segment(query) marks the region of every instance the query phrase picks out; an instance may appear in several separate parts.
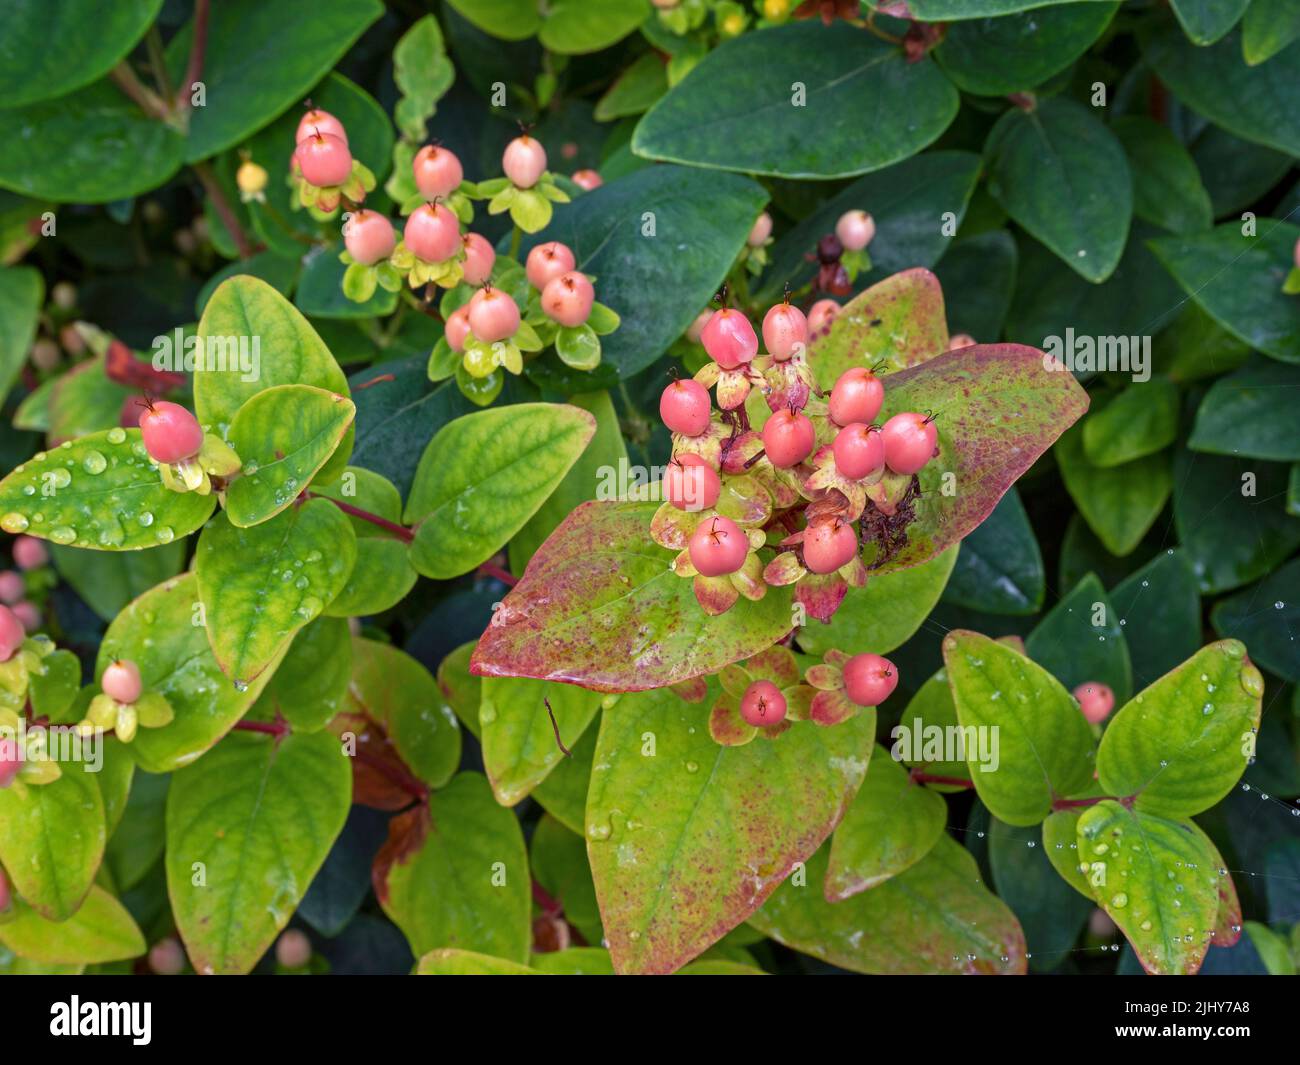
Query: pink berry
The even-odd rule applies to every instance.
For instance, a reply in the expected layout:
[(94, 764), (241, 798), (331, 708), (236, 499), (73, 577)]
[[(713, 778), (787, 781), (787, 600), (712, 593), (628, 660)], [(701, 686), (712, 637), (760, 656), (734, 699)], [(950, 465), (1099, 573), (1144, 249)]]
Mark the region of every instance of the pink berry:
[(541, 291), (553, 279), (575, 269), (576, 263), (574, 253), (564, 243), (552, 241), (535, 246), (528, 254), (526, 261), (526, 273), (529, 284)]
[(808, 457), (815, 447), (816, 433), (812, 422), (807, 416), (787, 410), (778, 410), (771, 415), (765, 423), (761, 434), (766, 455), (772, 465), (778, 468), (793, 467)]
[(120, 703), (133, 704), (139, 699), (143, 689), (141, 676), (138, 667), (134, 661), (127, 659), (120, 659), (109, 664), (105, 669), (100, 681), (102, 691), (113, 699)]
[(300, 144), (304, 140), (316, 133), (333, 135), (347, 144), (348, 138), (344, 127), (340, 120), (328, 112), (317, 108), (313, 108), (305, 113), (298, 124), (295, 140), (295, 144)]
[(186, 408), (168, 401), (147, 402), (146, 409), (140, 414), (139, 423), (147, 453), (159, 464), (173, 464), (189, 458), (198, 452), (203, 442), (203, 431), (194, 415)]
[(28, 633), (36, 632), (43, 627), (43, 618), (39, 609), (29, 601), (24, 600), (16, 603), (11, 608), (14, 615), (24, 627)]
[(0, 605), (0, 662), (8, 662), (22, 644), (26, 637), (26, 632), (22, 623), (16, 614), (8, 607)]
[(1300, 269), (1300, 240), (1297, 240), (1293, 255), (1294, 261), (1297, 269)]
[(976, 345), (977, 341), (969, 334), (963, 333), (951, 336), (948, 350), (953, 351)]
[(750, 684), (741, 699), (740, 712), (743, 719), (753, 727), (771, 727), (781, 722), (787, 714), (787, 701), (775, 684), (767, 680), (759, 680)]
[(10, 735), (0, 739), (0, 789), (7, 788), (18, 774), (22, 767), (23, 761), (19, 751), (17, 740)]
[(1098, 682), (1087, 682), (1078, 686), (1073, 690), (1073, 694), (1085, 719), (1091, 723), (1096, 724), (1105, 720), (1114, 708), (1115, 698), (1113, 691), (1105, 684)]
[(690, 437), (697, 437), (706, 431), (710, 423), (711, 403), (709, 392), (698, 382), (689, 378), (675, 381), (667, 386), (661, 396), (659, 410), (663, 421), (670, 431)]
[(333, 134), (315, 133), (310, 135), (298, 145), (295, 154), (301, 168), (303, 178), (312, 185), (320, 187), (343, 185), (352, 173), (352, 158), (346, 141)]
[(573, 173), (572, 180), (576, 185), (586, 191), (590, 191), (603, 185), (603, 180), (597, 171), (590, 169), (582, 169)]
[(878, 706), (894, 691), (898, 682), (898, 673), (892, 662), (877, 654), (860, 654), (847, 661), (843, 668), (843, 678), (846, 692), (850, 700), (861, 706)]
[(751, 247), (760, 247), (767, 241), (771, 234), (773, 226), (773, 220), (768, 212), (763, 212), (756, 219), (747, 238), (747, 244)]
[(800, 347), (806, 344), (808, 332), (808, 321), (802, 311), (786, 302), (772, 306), (766, 313), (762, 323), (762, 335), (766, 349), (777, 361), (785, 361), (792, 357)]
[(502, 165), (504, 174), (518, 188), (527, 189), (535, 185), (546, 170), (547, 156), (544, 147), (535, 139), (525, 134), (510, 141), (503, 154)]
[(508, 339), (516, 333), (520, 324), (520, 313), (517, 305), (511, 296), (502, 290), (486, 286), (477, 291), (469, 302), (468, 320), (473, 333), (479, 340), (489, 344)]
[(702, 576), (711, 577), (734, 573), (741, 569), (748, 555), (749, 545), (746, 535), (734, 522), (723, 516), (719, 515), (708, 518), (698, 526), (689, 541), (689, 559)]
[(469, 320), (469, 305), (465, 304), (449, 315), (444, 325), (444, 334), (452, 351), (459, 353), (463, 352), (466, 339), (471, 330)]
[(344, 227), (344, 237), (347, 250), (354, 260), (363, 265), (371, 265), (390, 256), (396, 244), (396, 234), (388, 218), (372, 210), (361, 209), (354, 213)]
[(733, 370), (752, 361), (758, 350), (757, 336), (746, 316), (738, 310), (724, 308), (714, 312), (701, 332), (701, 341), (707, 353), (725, 370)]
[(167, 937), (154, 944), (149, 951), (148, 959), (150, 968), (156, 975), (178, 975), (184, 971), (186, 960), (184, 951), (179, 942), (173, 937)]
[(415, 183), (421, 197), (428, 201), (445, 198), (458, 189), (464, 179), (463, 166), (454, 152), (437, 145), (428, 145), (418, 150), (413, 161), (413, 171)]
[(843, 308), (834, 300), (829, 298), (820, 300), (813, 304), (808, 313), (808, 329), (810, 337), (818, 335), (827, 329)]
[(583, 324), (589, 316), (594, 300), (594, 289), (589, 279), (579, 271), (571, 271), (551, 280), (542, 292), (541, 306), (545, 314), (562, 326), (573, 327)]
[(682, 452), (670, 461), (663, 477), (663, 494), (665, 499), (679, 509), (694, 512), (710, 508), (716, 504), (720, 495), (720, 479), (715, 470), (701, 457), (692, 453)]
[(854, 423), (871, 424), (880, 412), (884, 399), (884, 385), (869, 369), (862, 367), (853, 367), (843, 373), (833, 386), (829, 401), (829, 416), (836, 425), (845, 426)]
[(923, 468), (934, 454), (937, 441), (937, 432), (932, 418), (915, 412), (906, 412), (890, 417), (881, 430), (885, 460), (890, 469), (899, 474), (914, 474)]
[(20, 573), (12, 570), (0, 571), (0, 603), (12, 605), (22, 600), (26, 594), (26, 582)]
[(21, 570), (29, 570), (42, 567), (47, 564), (49, 557), (48, 551), (41, 541), (33, 537), (27, 536), (19, 536), (15, 541), (13, 547), (13, 557), (16, 564)]
[(845, 250), (859, 251), (867, 247), (875, 236), (875, 224), (871, 215), (861, 210), (851, 210), (843, 214), (836, 223), (835, 234)]
[(463, 238), (465, 258), (462, 264), (464, 281), (473, 286), (479, 286), (489, 280), (495, 261), (495, 252), (490, 242), (478, 233), (467, 233)]
[(839, 430), (832, 445), (837, 470), (850, 480), (860, 480), (879, 472), (885, 464), (885, 453), (881, 430), (862, 423), (853, 423)]
[(805, 532), (802, 547), (805, 566), (814, 574), (826, 574), (834, 572), (852, 560), (858, 552), (858, 537), (852, 525), (835, 518), (812, 524)]
[(698, 314), (687, 329), (685, 335), (688, 340), (693, 343), (701, 343), (703, 330), (712, 317), (713, 311), (705, 309)]
[(454, 256), (461, 246), (459, 222), (455, 214), (442, 204), (425, 203), (414, 210), (407, 220), (404, 230), (404, 240), (408, 248), (421, 259), (427, 262), (442, 262)]
[[(6, 912), (11, 908), (12, 900), (12, 895), (7, 876), (1, 868), (0, 870), (0, 913)], [(0, 787), (5, 786), (1, 782)]]
[(282, 934), (276, 944), (276, 959), (281, 966), (292, 969), (302, 968), (308, 964), (313, 953), (310, 941), (306, 934), (296, 929), (289, 929)]

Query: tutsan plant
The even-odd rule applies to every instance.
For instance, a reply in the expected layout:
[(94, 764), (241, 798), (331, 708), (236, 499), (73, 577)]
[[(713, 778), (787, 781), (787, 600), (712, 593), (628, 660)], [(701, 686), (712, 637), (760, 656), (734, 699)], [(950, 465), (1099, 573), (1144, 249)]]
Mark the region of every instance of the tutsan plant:
[[(0, 82), (0, 524), (12, 562), (0, 564), (0, 973), (329, 973), (1294, 973), (1300, 957), (1300, 557), (1300, 226), (1300, 21), (1286, 3), (1092, 0), (638, 0), (485, 2), (59, 0), (6, 12)], [(58, 63), (48, 62), (50, 12), (58, 9)]]

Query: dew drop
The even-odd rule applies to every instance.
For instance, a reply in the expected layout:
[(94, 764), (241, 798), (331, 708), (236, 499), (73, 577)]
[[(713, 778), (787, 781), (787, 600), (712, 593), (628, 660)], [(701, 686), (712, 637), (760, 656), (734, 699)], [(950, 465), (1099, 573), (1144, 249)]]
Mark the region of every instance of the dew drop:
[(174, 530), (168, 526), (160, 526), (154, 534), (159, 543), (169, 543), (173, 541), (175, 537)]
[(107, 431), (106, 438), (109, 443), (116, 444), (122, 444), (126, 439), (126, 433), (124, 429), (120, 427), (115, 427)]
[(107, 466), (107, 461), (104, 455), (100, 452), (96, 450), (92, 450), (87, 453), (83, 459), (82, 464), (86, 472), (92, 475), (97, 475), (103, 472)]
[(24, 515), (17, 512), (9, 512), (0, 518), (0, 528), (7, 532), (15, 534), (24, 532), (29, 526), (29, 519)]

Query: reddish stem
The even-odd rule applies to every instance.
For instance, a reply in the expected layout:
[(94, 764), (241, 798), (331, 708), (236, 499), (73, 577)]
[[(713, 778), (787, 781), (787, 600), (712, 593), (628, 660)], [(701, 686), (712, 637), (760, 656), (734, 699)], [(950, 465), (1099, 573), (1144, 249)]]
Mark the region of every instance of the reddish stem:
[(194, 27), (190, 53), (184, 79), (179, 89), (176, 107), (182, 113), (190, 109), (194, 83), (200, 80), (204, 63), (208, 30), (209, 0), (196, 0), (193, 23)]
[(358, 391), (367, 389), (381, 383), (389, 382), (395, 380), (394, 374), (390, 373), (382, 373), (354, 387), (354, 391)]
[(218, 215), (235, 243), (240, 257), (244, 259), (250, 258), (258, 250), (245, 232), (209, 164), (205, 162), (198, 162), (191, 165)]
[(960, 787), (969, 789), (974, 787), (973, 781), (965, 778), (932, 774), (916, 769), (911, 769), (910, 778), (917, 783), (928, 783)]
[(248, 720), (243, 720), (236, 722), (233, 728), (237, 730), (273, 735), (278, 739), (286, 735), (289, 731), (288, 723), (278, 719), (274, 722), (264, 722)]
[(478, 568), (478, 572), (482, 575), (491, 577), (500, 581), (509, 587), (513, 587), (518, 583), (518, 579), (501, 567), (491, 563), (483, 563)]
[(397, 537), (407, 543), (413, 542), (415, 535), (412, 529), (390, 521), (370, 512), (330, 497), (310, 492), (303, 492), (304, 498), (313, 499), (327, 499), (345, 513), (362, 520), (366, 521), (390, 532)]
[(429, 795), (429, 787), (416, 778), (403, 767), (395, 765), (367, 751), (357, 750), (353, 756), (357, 762), (374, 770), (418, 800), (425, 801)]

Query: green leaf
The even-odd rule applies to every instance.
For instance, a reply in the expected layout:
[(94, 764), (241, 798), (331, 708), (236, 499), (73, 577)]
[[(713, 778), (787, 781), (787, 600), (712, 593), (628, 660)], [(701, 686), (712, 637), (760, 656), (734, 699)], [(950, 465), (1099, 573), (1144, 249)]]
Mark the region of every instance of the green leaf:
[(1095, 893), (1081, 867), (1081, 856), (1077, 840), (1077, 825), (1085, 807), (1075, 807), (1053, 812), (1042, 823), (1042, 836), (1044, 850), (1054, 869), (1068, 885), (1090, 902), (1096, 902)]
[(1099, 782), (1108, 794), (1134, 799), (1139, 810), (1164, 816), (1188, 817), (1207, 809), (1231, 791), (1254, 753), (1253, 733), (1260, 721), (1263, 680), (1239, 641), (1227, 640), (1209, 645), (1136, 696), (1117, 713), (1105, 731), (1096, 761)]
[(1134, 639), (1127, 641), (1135, 688), (1142, 689), (1195, 653), (1201, 642), (1201, 609), (1196, 575), (1185, 552), (1181, 550), (1167, 550), (1131, 574), (1111, 591), (1110, 599), (1126, 632), (1134, 633)]
[[(1001, 338), (1016, 285), (1019, 255), (1015, 240), (1007, 230), (999, 229), (963, 239), (952, 246), (935, 269), (944, 292), (948, 319), (954, 333), (963, 332), (976, 338)], [(1077, 282), (1077, 275), (1062, 266), (1063, 270)], [(1055, 264), (1060, 262), (1046, 252)]]
[(662, 59), (652, 51), (641, 56), (621, 73), (596, 104), (593, 117), (599, 122), (607, 122), (615, 119), (641, 114), (668, 91), (666, 67)]
[(762, 739), (740, 747), (721, 747), (709, 736), (703, 707), (685, 703), (668, 689), (624, 697), (602, 720), (588, 804), (586, 837), (604, 926), (616, 970), (622, 973), (663, 973), (677, 970), (754, 912), (798, 863), (806, 861), (834, 828), (867, 770), (876, 717), (869, 711), (831, 729), (800, 721), (771, 741)]
[(405, 139), (418, 144), (427, 136), (427, 123), (434, 115), (438, 100), (450, 89), (455, 77), (455, 69), (447, 55), (442, 33), (436, 18), (427, 14), (405, 32), (393, 49), (393, 78), (401, 96), (394, 109), (394, 118)]
[[(546, 231), (523, 242), (522, 253), (545, 241), (560, 240), (574, 251), (577, 269), (598, 278), (597, 297), (621, 315), (621, 327), (602, 342), (602, 359), (627, 376), (650, 365), (690, 324), (723, 282), (768, 196), (759, 184), (746, 178), (674, 166), (648, 167), (609, 182), (571, 204), (559, 204)], [(628, 261), (637, 263), (634, 272), (625, 268)]]
[(961, 541), (961, 549), (942, 595), (943, 601), (990, 613), (1022, 615), (1036, 613), (1042, 604), (1045, 592), (1045, 576), (1042, 556), (1033, 530), (1016, 489), (1012, 488), (1005, 494), (985, 521)]
[[(632, 140), (633, 151), (641, 157), (778, 177), (825, 179), (869, 173), (911, 156), (935, 140), (950, 124), (958, 111), (958, 93), (927, 58), (910, 64), (900, 49), (843, 22), (825, 26), (808, 19), (732, 38), (704, 57), (638, 124)], [(870, 138), (858, 135), (862, 123), (871, 128)], [(819, 60), (811, 70), (805, 58), (814, 53)], [(857, 115), (857, 122), (843, 122), (844, 115)]]
[(283, 654), (295, 633), (318, 615), (341, 590), (355, 560), (355, 537), (345, 515), (327, 500), (311, 500), (253, 528), (238, 528), (221, 515), (206, 527), (199, 540), (194, 567), (211, 645), (223, 672), (237, 688), (249, 685)]
[(806, 878), (797, 884), (789, 878), (750, 920), (750, 924), (783, 945), (852, 971), (884, 975), (927, 974), (1025, 973), (1026, 966), (1024, 935), (1012, 912), (982, 884), (974, 857), (952, 839), (942, 836), (923, 860), (874, 888), (837, 904), (827, 903), (819, 889), (827, 863), (825, 847), (807, 863)]
[(146, 953), (147, 944), (131, 915), (119, 901), (101, 887), (92, 887), (82, 906), (66, 920), (55, 922), (21, 903), (16, 906), (12, 919), (0, 925), (0, 943), (29, 961), (44, 964), (97, 964), (134, 958)]
[(575, 406), (539, 403), (514, 405), (462, 416), (441, 429), (424, 451), (406, 507), (407, 523), (419, 523), (411, 552), (411, 562), (419, 572), (439, 580), (460, 575), (490, 558), (527, 522), (570, 470), (594, 435), (597, 422), (589, 413)]
[(344, 706), (352, 673), (352, 638), (347, 622), (341, 618), (319, 617), (298, 631), (266, 688), (258, 705), (266, 709), (269, 716), (282, 715), (296, 732), (319, 732)]
[[(383, 6), (373, 0), (300, 0), (272, 7), (253, 0), (230, 0), (213, 8), (209, 20), (202, 79), (209, 104), (191, 110), (186, 162), (203, 160), (241, 142), (298, 102), (337, 63), (367, 27), (383, 14)], [(167, 60), (174, 83), (179, 83), (190, 54), (193, 25), (191, 21), (167, 43)], [(188, 94), (190, 86), (180, 86)]]
[(949, 633), (943, 642), (944, 659), (961, 728), (999, 729), (998, 764), (981, 763), (974, 745), (967, 745), (967, 760), (978, 795), (995, 816), (1011, 825), (1035, 825), (1049, 815), (1054, 798), (1072, 795), (1092, 780), (1092, 736), (1086, 722), (1068, 691), (1047, 671), (1016, 650), (976, 633), (959, 630)]
[(1175, 383), (1185, 383), (1230, 372), (1246, 362), (1250, 354), (1249, 347), (1216, 323), (1207, 313), (1194, 303), (1189, 303), (1173, 321), (1155, 340), (1153, 355), (1155, 365)]
[(575, 683), (598, 691), (637, 691), (665, 686), (706, 674), (769, 647), (791, 627), (789, 590), (771, 587), (759, 602), (742, 599), (721, 617), (708, 617), (699, 606), (689, 581), (669, 569), (674, 553), (655, 544), (648, 533), (657, 502), (590, 502), (580, 505), (539, 549), (523, 576), (504, 601), (475, 649), (472, 670), (482, 676), (515, 676)]
[(195, 576), (188, 572), (141, 595), (119, 614), (107, 629), (97, 657), (96, 678), (115, 659), (131, 659), (139, 665), (145, 690), (162, 694), (174, 709), (175, 720), (164, 728), (140, 730), (129, 747), (139, 766), (151, 773), (167, 773), (195, 760), (217, 741), (254, 703), (270, 674), (266, 672), (240, 693), (222, 673), (209, 644)]
[(1209, 228), (1214, 220), (1211, 201), (1192, 156), (1168, 127), (1145, 116), (1129, 115), (1116, 118), (1111, 128), (1119, 138), (1128, 156), (1134, 183), (1134, 214), (1174, 233), (1186, 233)]
[(382, 725), (390, 741), (404, 762), (417, 777), (433, 788), (441, 788), (451, 779), (460, 762), (462, 741), (459, 725), (428, 670), (415, 659), (398, 648), (378, 641), (356, 638), (352, 644), (352, 668), (348, 697), (350, 707)]
[(404, 816), (403, 837), (395, 838), (399, 825), (390, 825), (389, 848), (395, 852), (385, 873), (375, 867), (375, 891), (385, 912), (404, 933), (415, 955), (437, 948), (475, 950), (520, 963), (527, 961), (530, 943), (530, 878), (524, 841), (516, 815), (495, 803), (486, 779), (478, 773), (462, 772), (429, 798), (429, 803)]
[(337, 738), (326, 732), (280, 738), (241, 732), (230, 735), (194, 765), (174, 775), (168, 795), (166, 873), (173, 914), (195, 970), (200, 973), (249, 973), (288, 922), (344, 825), (351, 801), (351, 770)]
[(1268, 60), (1300, 37), (1300, 10), (1286, 0), (1253, 0), (1245, 15), (1242, 26), (1242, 46), (1245, 59), (1250, 66), (1256, 66)]
[(865, 780), (832, 837), (824, 890), (827, 902), (840, 902), (865, 890), (871, 889), (915, 865), (928, 854), (943, 834), (947, 816), (947, 805), (938, 793), (912, 781), (908, 773), (885, 751), (878, 748), (872, 757)]
[(1006, 17), (959, 21), (950, 26), (933, 53), (941, 68), (960, 90), (978, 95), (999, 96), (1032, 89), (1062, 71), (1085, 53), (1106, 29), (1120, 5), (1114, 2), (1064, 5)]
[(1070, 691), (1085, 683), (1098, 682), (1109, 685), (1119, 705), (1132, 694), (1132, 673), (1127, 642), (1120, 624), (1121, 616), (1112, 604), (1098, 578), (1090, 573), (1062, 598), (1025, 639), (1028, 656), (1046, 669)]
[(819, 656), (834, 648), (853, 654), (864, 652), (885, 654), (902, 645), (919, 629), (941, 596), (958, 556), (958, 545), (954, 545), (922, 565), (871, 577), (863, 587), (850, 589), (829, 623), (807, 625), (798, 630), (797, 640), (802, 651)]
[[(205, 354), (215, 352), (216, 358), (206, 357), (194, 374), (195, 409), (201, 423), (226, 436), (237, 412), (254, 395), (278, 385), (306, 385), (348, 397), (348, 381), (319, 336), (299, 311), (263, 280), (238, 275), (219, 286), (206, 306), (197, 332)], [(236, 350), (249, 356), (242, 367), (234, 355)]]
[(1235, 638), (1246, 643), (1253, 658), (1269, 671), (1294, 683), (1300, 683), (1300, 651), (1294, 638), (1300, 616), (1300, 560), (1292, 560), (1255, 585), (1217, 603), (1211, 615), (1215, 630), (1222, 636)]
[(137, 886), (155, 868), (165, 849), (165, 804), (171, 776), (138, 772), (132, 775), (131, 787), (122, 822), (110, 837), (105, 856), (105, 864), (119, 890), (128, 891)]
[(6, 266), (0, 269), (0, 400), (6, 397), (27, 359), (36, 332), (44, 298), (44, 284), (41, 274), (31, 266)]
[(131, 52), (162, 9), (162, 0), (127, 0), (104, 8), (85, 0), (73, 0), (53, 4), (39, 0), (19, 0), (7, 9), (4, 40), (0, 44), (0, 98), (8, 109), (62, 96), (103, 76)]
[(48, 452), (42, 452), (14, 470), (0, 482), (0, 526), (11, 533), (23, 532), (64, 545), (99, 550), (136, 550), (169, 543), (200, 528), (214, 510), (215, 497), (173, 492), (164, 486), (156, 466), (146, 456), (139, 429), (118, 429), (92, 434)]
[(355, 406), (345, 396), (307, 385), (279, 385), (255, 394), (239, 409), (229, 426), (228, 439), (243, 463), (243, 475), (234, 480), (226, 490), (225, 511), (231, 522), (240, 527), (254, 526), (276, 516), (293, 503), (340, 446), (355, 416)]
[[(103, 801), (96, 776), (91, 771), (92, 762), (62, 762), (60, 778), (42, 785), (17, 782), (0, 791), (0, 860), (16, 893), (42, 916), (53, 921), (64, 921), (74, 914), (88, 894), (103, 857), (107, 836)], [(82, 747), (82, 754), (89, 757), (89, 744)], [(52, 746), (57, 737), (49, 737)]]
[(1141, 35), (1144, 59), (1175, 96), (1199, 114), (1241, 138), (1294, 155), (1300, 153), (1300, 113), (1295, 106), (1300, 97), (1300, 46), (1294, 43), (1274, 57), (1276, 61), (1252, 67), (1243, 64), (1241, 36), (1234, 31), (1210, 47), (1196, 47), (1171, 23), (1164, 23)]
[(1196, 973), (1208, 949), (1219, 906), (1216, 854), (1203, 833), (1190, 821), (1170, 820), (1108, 800), (1086, 810), (1078, 820), (1078, 852), (1091, 865), (1090, 874), (1100, 905), (1124, 932), (1148, 973), (1163, 975)]
[(553, 0), (547, 5), (539, 36), (540, 43), (549, 51), (563, 55), (575, 55), (599, 51), (616, 43), (633, 31), (651, 12), (645, 0), (604, 0), (596, 5), (584, 0)]
[(1173, 479), (1167, 454), (1154, 454), (1117, 466), (1105, 468), (1095, 466), (1085, 457), (1082, 428), (1076, 426), (1061, 436), (1054, 451), (1066, 487), (1089, 526), (1111, 553), (1123, 557), (1134, 550), (1162, 511), (1173, 487)]
[(1220, 218), (1242, 211), (1251, 206), (1288, 173), (1294, 162), (1289, 154), (1239, 138), (1218, 126), (1206, 124), (1190, 146), (1192, 153), (1212, 201), (1215, 218)]
[(1300, 435), (1296, 434), (1294, 400), (1300, 385), (1300, 367), (1257, 357), (1236, 372), (1216, 381), (1202, 399), (1188, 446), (1197, 451), (1284, 461), (1300, 460)]
[(64, 203), (105, 203), (138, 195), (166, 183), (181, 166), (187, 140), (173, 128), (145, 115), (106, 78), (70, 95), (0, 112), (0, 136), (7, 148), (0, 156), (0, 186), (35, 198)]
[[(480, 716), (484, 767), (498, 803), (513, 807), (529, 794), (565, 758), (556, 741), (555, 728), (565, 746), (571, 749), (583, 734), (601, 707), (602, 695), (572, 685), (525, 679), (488, 677), (483, 680)], [(554, 730), (544, 700), (548, 700), (555, 717)]]
[[(129, 389), (107, 377), (104, 359), (97, 357), (77, 365), (58, 377), (48, 380), (45, 387), (50, 388), (45, 424), (32, 426), (46, 431), (47, 443), (52, 447), (88, 434), (107, 430), (119, 425), (124, 403), (134, 395)], [(26, 401), (15, 417), (15, 425), (20, 424), (19, 418), (29, 412)]]
[(195, 314), (201, 317), (208, 301), (218, 286), (228, 278), (241, 275), (254, 276), (264, 281), (286, 297), (292, 293), (297, 283), (301, 266), (299, 256), (289, 257), (271, 250), (260, 252), (249, 259), (234, 261), (207, 279), (195, 300)]
[[(1058, 4), (1074, 3), (1079, 0), (909, 0), (909, 9), (914, 19), (927, 22), (950, 20), (965, 20), (1006, 15), (1033, 9), (1040, 9)], [(875, 2), (874, 6), (883, 7), (883, 3)]]
[(591, 370), (599, 365), (601, 357), (601, 342), (590, 326), (585, 324), (575, 327), (561, 327), (555, 334), (555, 350), (560, 359), (569, 367), (580, 370)]
[(529, 846), (532, 874), (541, 888), (562, 905), (565, 920), (579, 930), (587, 941), (598, 943), (603, 939), (603, 930), (584, 837), (568, 829), (552, 816), (542, 816), (533, 832)]
[(1159, 260), (1188, 294), (1221, 325), (1252, 347), (1284, 362), (1300, 362), (1300, 301), (1280, 291), (1293, 262), (1294, 247), (1300, 239), (1300, 227), (1261, 217), (1258, 236), (1242, 236), (1240, 222), (1228, 222), (1207, 233), (1156, 239), (1151, 245)]
[[(941, 668), (924, 682), (910, 700), (900, 718), (898, 729), (890, 732), (895, 741), (891, 754), (910, 767), (918, 767), (933, 775), (964, 779), (970, 775), (965, 758), (947, 761), (942, 758), (945, 753), (955, 753), (926, 743), (928, 729), (934, 725), (940, 730), (958, 726), (956, 710), (946, 671)], [(931, 788), (939, 792), (958, 790), (956, 785), (930, 784)], [(941, 733), (935, 732), (928, 735), (941, 737)]]
[(540, 28), (542, 19), (537, 5), (530, 0), (448, 0), (450, 6), (475, 26), (493, 36), (511, 41), (524, 40), (536, 34)]
[(147, 551), (105, 554), (54, 544), (52, 550), (54, 566), (60, 575), (103, 620), (110, 621), (134, 598), (163, 581), (178, 574), (183, 569), (186, 556), (185, 540), (175, 540)]
[(989, 170), (989, 190), (1013, 218), (1088, 281), (1099, 282), (1109, 277), (1117, 266), (1125, 246), (1132, 209), (1132, 187), (1123, 148), (1112, 132), (1083, 106), (1060, 96), (1039, 100), (1033, 110), (1008, 109), (990, 133), (984, 150)]
[(1171, 5), (1188, 38), (1196, 45), (1209, 45), (1219, 40), (1233, 28), (1246, 10), (1252, 0), (1171, 0)]
[[(446, 976), (494, 976), (541, 975), (538, 971), (516, 962), (478, 952), (455, 949), (441, 949), (432, 951), (420, 958), (415, 975)], [(460, 0), (464, 3), (470, 0)]]
[(76, 654), (67, 650), (55, 650), (42, 659), (45, 670), (43, 675), (29, 674), (28, 697), (33, 718), (47, 718), (54, 723), (65, 722), (81, 687), (81, 663)]
[(1178, 429), (1179, 397), (1177, 386), (1166, 379), (1157, 377), (1147, 382), (1130, 385), (1108, 403), (1093, 410), (1082, 422), (1083, 449), (1087, 460), (1093, 467), (1110, 468), (1156, 453), (1175, 441)]

